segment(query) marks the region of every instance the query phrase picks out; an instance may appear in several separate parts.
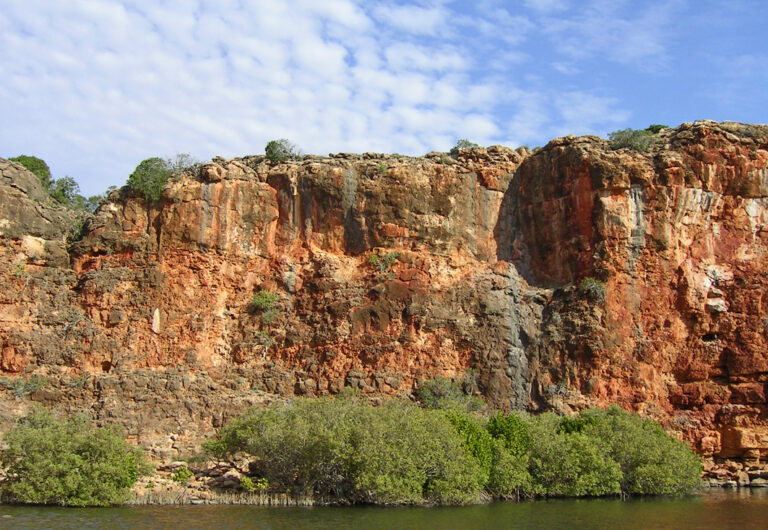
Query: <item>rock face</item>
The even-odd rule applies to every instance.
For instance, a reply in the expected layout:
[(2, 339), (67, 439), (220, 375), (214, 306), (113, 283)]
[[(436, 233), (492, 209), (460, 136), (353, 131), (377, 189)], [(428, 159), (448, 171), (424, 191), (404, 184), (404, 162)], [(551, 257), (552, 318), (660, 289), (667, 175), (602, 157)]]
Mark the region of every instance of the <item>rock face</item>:
[[(38, 401), (67, 410), (86, 409), (100, 419), (123, 422), (132, 436), (164, 460), (177, 459), (243, 407), (287, 396), (335, 394), (348, 385), (373, 396), (407, 394), (434, 375), (460, 376), (471, 369), (485, 398), (501, 408), (569, 411), (615, 402), (660, 421), (708, 456), (755, 459), (768, 453), (768, 316), (768, 127), (698, 122), (662, 132), (650, 152), (614, 151), (598, 137), (561, 137), (535, 153), (498, 147), (462, 150), (456, 158), (438, 153), (421, 158), (345, 154), (274, 165), (260, 157), (213, 161), (167, 185), (162, 200), (152, 205), (124, 190), (112, 194), (86, 226), (81, 240), (66, 246), (68, 212), (48, 206), (35, 178), (17, 165), (0, 159), (0, 368), (6, 375), (2, 421), (6, 423)], [(255, 308), (251, 298), (262, 291), (276, 294), (275, 300)], [(48, 383), (33, 393), (32, 375)]]

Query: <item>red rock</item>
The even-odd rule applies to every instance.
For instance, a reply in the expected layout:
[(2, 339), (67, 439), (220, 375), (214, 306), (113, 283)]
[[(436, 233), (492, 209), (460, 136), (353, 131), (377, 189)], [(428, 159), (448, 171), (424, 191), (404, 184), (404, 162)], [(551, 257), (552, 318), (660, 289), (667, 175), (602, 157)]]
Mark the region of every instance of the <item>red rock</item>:
[[(375, 159), (352, 155), (272, 165), (259, 156), (206, 163), (200, 177), (189, 175), (169, 184), (154, 205), (125, 191), (113, 193), (88, 225), (83, 240), (66, 246), (66, 210), (47, 207), (37, 178), (0, 159), (0, 369), (5, 373), (44, 374), (63, 389), (78, 374), (92, 374), (92, 386), (60, 405), (69, 410), (97, 408), (105, 419), (117, 418), (159, 453), (173, 452), (163, 436), (184, 427), (191, 445), (256, 398), (238, 388), (257, 388), (260, 402), (281, 396), (337, 394), (346, 384), (376, 396), (409, 393), (421, 380), (438, 375), (459, 377), (472, 368), (484, 397), (497, 407), (572, 410), (615, 402), (663, 422), (706, 455), (754, 458), (768, 453), (768, 406), (765, 401), (768, 345), (764, 315), (768, 306), (768, 135), (763, 127), (698, 122), (662, 132), (650, 153), (611, 149), (606, 141), (593, 137), (558, 138), (533, 154), (496, 147), (465, 150), (449, 163), (436, 157)], [(263, 288), (279, 294), (272, 314), (250, 310), (252, 293)], [(380, 270), (368, 262), (372, 254), (399, 253), (398, 261)], [(587, 295), (578, 288), (585, 277), (602, 281), (604, 294)], [(28, 280), (14, 275), (17, 260), (25, 260)], [(3, 391), (0, 398), (9, 405), (15, 398)], [(138, 428), (156, 413), (151, 427)], [(152, 332), (154, 310), (161, 318)], [(136, 373), (149, 382), (133, 384)]]

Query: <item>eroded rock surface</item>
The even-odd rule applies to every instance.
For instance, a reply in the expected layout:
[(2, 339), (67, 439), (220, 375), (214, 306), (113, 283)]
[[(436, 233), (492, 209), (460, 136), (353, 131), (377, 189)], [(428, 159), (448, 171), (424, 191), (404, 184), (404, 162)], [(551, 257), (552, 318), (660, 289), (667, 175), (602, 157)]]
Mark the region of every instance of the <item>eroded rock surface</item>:
[[(485, 398), (501, 408), (568, 411), (615, 402), (654, 418), (690, 441), (704, 456), (755, 458), (768, 452), (768, 413), (765, 396), (768, 377), (768, 279), (768, 132), (765, 127), (728, 123), (698, 122), (662, 132), (649, 153), (612, 149), (598, 137), (561, 137), (535, 153), (498, 147), (462, 150), (457, 158), (438, 153), (419, 158), (371, 154), (316, 157), (275, 165), (260, 157), (211, 161), (197, 173), (169, 182), (160, 201), (151, 205), (125, 190), (113, 193), (89, 222), (81, 240), (66, 247), (65, 210), (49, 207), (35, 177), (11, 162), (0, 161), (0, 368), (17, 390), (4, 392), (4, 423), (39, 401), (68, 410), (87, 409), (100, 419), (123, 422), (132, 436), (163, 460), (177, 459), (243, 407), (289, 396), (335, 394), (348, 385), (372, 396), (410, 394), (422, 381), (436, 375), (459, 376), (471, 369)], [(604, 281), (605, 300), (584, 295), (577, 287), (585, 277)], [(263, 289), (278, 295), (274, 307), (259, 311), (250, 306), (252, 296)], [(35, 374), (49, 383), (26, 395), (23, 383)]]

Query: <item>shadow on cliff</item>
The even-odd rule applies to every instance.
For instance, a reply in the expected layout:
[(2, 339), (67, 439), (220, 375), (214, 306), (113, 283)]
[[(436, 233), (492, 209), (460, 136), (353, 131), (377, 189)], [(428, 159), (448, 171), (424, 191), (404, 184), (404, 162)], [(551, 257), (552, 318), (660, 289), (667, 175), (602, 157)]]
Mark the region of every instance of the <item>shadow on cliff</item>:
[(514, 265), (519, 275), (523, 277), (529, 285), (540, 287), (546, 287), (542, 281), (536, 276), (532, 267), (529, 251), (529, 243), (525, 238), (521, 223), (523, 216), (519, 215), (520, 202), (519, 197), (522, 181), (521, 171), (519, 167), (510, 181), (505, 193), (500, 208), (497, 222), (494, 228), (494, 237), (496, 241), (496, 258), (500, 261), (505, 261)]

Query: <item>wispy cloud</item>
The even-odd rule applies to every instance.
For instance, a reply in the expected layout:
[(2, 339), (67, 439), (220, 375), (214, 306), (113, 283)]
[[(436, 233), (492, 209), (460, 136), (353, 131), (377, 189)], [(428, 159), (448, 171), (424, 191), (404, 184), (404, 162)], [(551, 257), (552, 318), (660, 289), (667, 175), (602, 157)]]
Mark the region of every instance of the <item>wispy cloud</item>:
[[(0, 108), (7, 126), (0, 128), (1, 155), (35, 154), (48, 160), (58, 177), (66, 173), (80, 179), (86, 192), (96, 192), (109, 184), (121, 184), (139, 160), (151, 156), (190, 152), (202, 158), (259, 153), (268, 140), (287, 136), (307, 152), (352, 151), (392, 151), (413, 154), (449, 149), (459, 136), (481, 143), (541, 143), (552, 136), (573, 132), (604, 132), (622, 124), (630, 116), (616, 90), (574, 84), (586, 61), (598, 57), (640, 68), (650, 64), (663, 65), (669, 53), (667, 35), (678, 2), (637, 7), (633, 2), (589, 0), (585, 7), (568, 0), (526, 1), (514, 11), (502, 0), (482, 0), (471, 5), (442, 1), (368, 3), (361, 0), (261, 0), (257, 2), (185, 0), (107, 2), (31, 0), (7, 3), (0, 13)], [(548, 72), (573, 77), (567, 86), (547, 78)]]
[(545, 15), (539, 20), (543, 32), (549, 36), (555, 48), (569, 58), (578, 60), (587, 58), (598, 57), (622, 64), (631, 64), (646, 69), (662, 68), (667, 66), (668, 50), (677, 15), (686, 5), (682, 0), (637, 3), (626, 0), (587, 0), (576, 9), (565, 14), (566, 2), (553, 2), (557, 8), (544, 9), (550, 2), (537, 2), (539, 11)]

